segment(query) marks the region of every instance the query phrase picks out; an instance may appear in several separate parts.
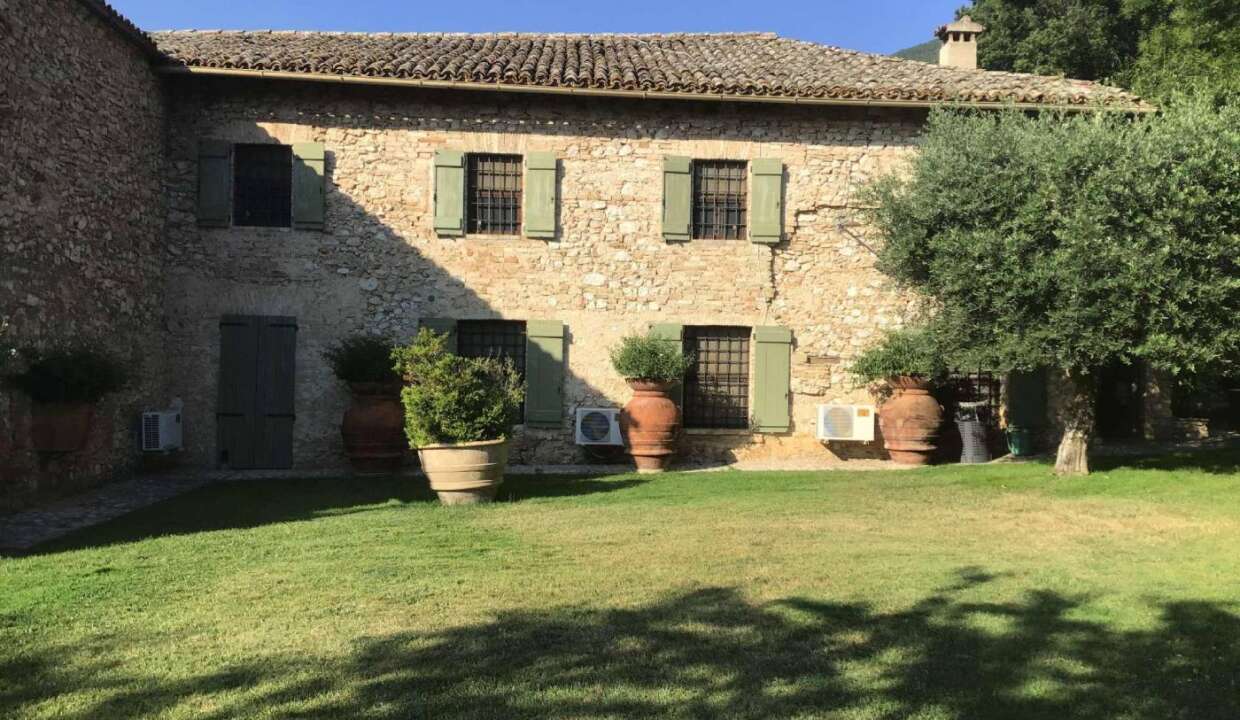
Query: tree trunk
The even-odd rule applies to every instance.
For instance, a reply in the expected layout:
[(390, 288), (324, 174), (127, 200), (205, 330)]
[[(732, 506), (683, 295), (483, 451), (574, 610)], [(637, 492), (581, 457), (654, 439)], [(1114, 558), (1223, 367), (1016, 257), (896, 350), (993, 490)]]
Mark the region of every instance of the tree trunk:
[(1096, 375), (1073, 370), (1067, 372), (1069, 394), (1063, 407), (1063, 434), (1059, 445), (1055, 467), (1055, 474), (1062, 476), (1087, 475), (1089, 471), (1087, 454), (1089, 442), (1094, 426), (1095, 416), (1095, 395)]

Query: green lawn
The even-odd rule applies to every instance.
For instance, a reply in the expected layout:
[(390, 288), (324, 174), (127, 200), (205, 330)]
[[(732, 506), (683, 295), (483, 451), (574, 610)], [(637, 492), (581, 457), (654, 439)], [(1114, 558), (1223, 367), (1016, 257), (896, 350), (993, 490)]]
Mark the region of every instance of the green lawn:
[(623, 718), (649, 716), (697, 718), (1240, 718), (1240, 450), (1116, 463), (1085, 479), (1055, 480), (1044, 465), (1021, 464), (889, 472), (675, 474), (581, 479), (512, 478), (493, 506), (441, 508), (412, 480), (270, 481), (212, 486), (58, 543), (31, 557), (0, 559), (0, 716), (20, 718)]

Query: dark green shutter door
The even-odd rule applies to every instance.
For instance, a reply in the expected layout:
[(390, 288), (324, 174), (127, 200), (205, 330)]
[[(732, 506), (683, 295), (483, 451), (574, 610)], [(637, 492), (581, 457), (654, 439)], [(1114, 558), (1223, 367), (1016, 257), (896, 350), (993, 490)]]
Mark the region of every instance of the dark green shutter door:
[[(657, 323), (651, 325), (648, 333), (649, 337), (674, 343), (677, 348), (683, 350), (683, 325), (676, 323)], [(678, 407), (683, 406), (683, 382), (678, 382), (670, 388), (668, 394)]]
[(778, 244), (782, 238), (783, 222), (783, 164), (779, 159), (763, 158), (751, 161), (750, 166), (751, 181), (750, 222), (750, 238), (752, 242), (766, 244)]
[(454, 236), (465, 235), (465, 153), (458, 151), (440, 150), (435, 153), (434, 164), (434, 229), (439, 235)]
[(553, 153), (541, 152), (534, 152), (525, 155), (526, 173), (523, 192), (524, 206), (523, 216), (524, 234), (530, 238), (554, 239), (556, 232), (557, 184), (557, 159)]
[(526, 376), (527, 390), (525, 423), (529, 426), (555, 428), (561, 427), (563, 412), (564, 355), (565, 335), (563, 322), (551, 320), (529, 320), (526, 324), (527, 343), (526, 362)]
[(456, 353), (457, 347), (456, 320), (452, 319), (436, 318), (422, 318), (420, 321), (420, 326), (431, 330), (439, 334), (447, 334), (447, 348), (449, 352)]
[(664, 240), (685, 241), (690, 239), (691, 228), (692, 185), (691, 161), (688, 157), (666, 156), (664, 160), (663, 201), (663, 218), (662, 227)]
[(790, 380), (792, 335), (790, 329), (774, 326), (763, 326), (754, 328), (754, 383), (753, 416), (758, 432), (787, 432), (790, 428)]
[(1013, 371), (1008, 377), (1007, 392), (1007, 425), (1030, 428), (1044, 427), (1047, 423), (1047, 393), (1046, 370), (1042, 369), (1030, 372)]
[(227, 227), (230, 223), (231, 197), (231, 144), (217, 140), (200, 140), (198, 148), (198, 197), (197, 220), (199, 225), (207, 227)]
[(257, 404), (256, 408), (257, 424), (254, 443), (254, 467), (265, 469), (286, 469), (292, 466), (292, 444), (295, 415), (296, 319), (289, 317), (264, 317), (259, 319)]
[(220, 323), (219, 393), (217, 403), (217, 458), (219, 465), (231, 468), (250, 468), (254, 466), (254, 436), (256, 424), (256, 395), (258, 362), (257, 357), (259, 324), (257, 318), (250, 316), (224, 316)]
[(292, 150), (294, 159), (292, 196), (293, 204), (292, 220), (294, 229), (322, 230), (324, 226), (325, 208), (324, 198), (325, 170), (325, 149), (323, 143), (293, 143)]

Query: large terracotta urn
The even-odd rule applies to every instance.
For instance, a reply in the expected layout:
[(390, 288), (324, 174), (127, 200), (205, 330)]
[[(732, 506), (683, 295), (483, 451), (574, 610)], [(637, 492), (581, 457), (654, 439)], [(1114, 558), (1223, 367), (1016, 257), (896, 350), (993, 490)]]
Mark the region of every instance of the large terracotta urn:
[(352, 404), (345, 412), (341, 427), (345, 450), (355, 474), (365, 476), (387, 475), (398, 471), (402, 464), (407, 445), (404, 430), (404, 414), (399, 395), (400, 385), (392, 383), (356, 382), (350, 384)]
[(30, 435), (33, 448), (38, 452), (59, 453), (77, 452), (85, 446), (93, 420), (95, 407), (93, 403), (81, 402), (34, 402), (31, 407), (31, 418)]
[(929, 464), (938, 445), (939, 434), (943, 416), (943, 408), (931, 394), (931, 383), (924, 378), (913, 376), (897, 376), (887, 380), (893, 395), (879, 408), (879, 424), (886, 448), (892, 460), (900, 464), (917, 465)]
[(502, 482), (508, 456), (509, 443), (507, 438), (497, 440), (431, 445), (420, 447), (417, 451), (422, 468), (428, 478), (431, 489), (435, 491), (441, 503), (445, 505), (472, 504), (491, 501), (495, 496), (497, 489)]
[(669, 463), (674, 452), (681, 422), (680, 410), (667, 394), (673, 383), (629, 378), (628, 383), (634, 392), (633, 397), (620, 412), (619, 423), (625, 446), (635, 462), (639, 473), (651, 473), (663, 471)]

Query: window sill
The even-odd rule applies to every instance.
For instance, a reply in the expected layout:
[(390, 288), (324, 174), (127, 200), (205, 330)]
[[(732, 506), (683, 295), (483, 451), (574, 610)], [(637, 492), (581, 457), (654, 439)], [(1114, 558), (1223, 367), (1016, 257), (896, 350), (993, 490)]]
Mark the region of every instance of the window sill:
[(730, 428), (684, 428), (683, 433), (687, 435), (706, 436), (748, 436), (756, 434), (752, 429)]

